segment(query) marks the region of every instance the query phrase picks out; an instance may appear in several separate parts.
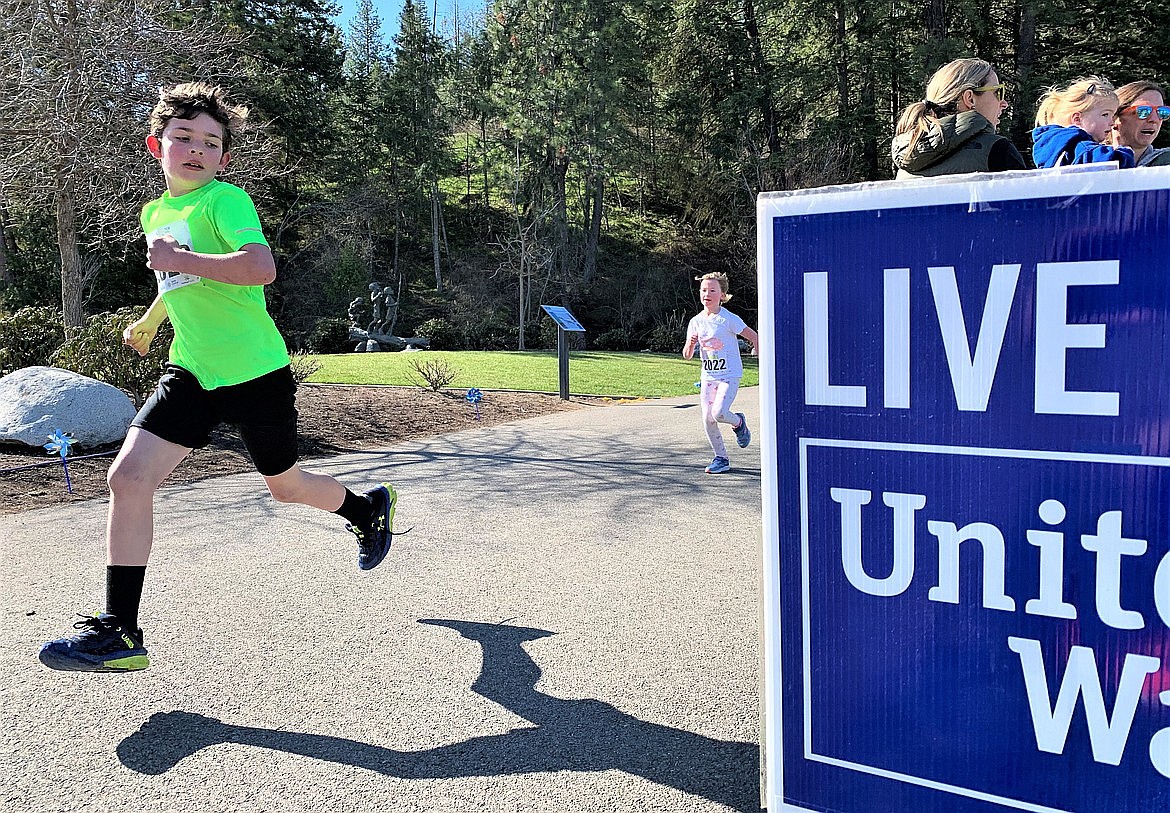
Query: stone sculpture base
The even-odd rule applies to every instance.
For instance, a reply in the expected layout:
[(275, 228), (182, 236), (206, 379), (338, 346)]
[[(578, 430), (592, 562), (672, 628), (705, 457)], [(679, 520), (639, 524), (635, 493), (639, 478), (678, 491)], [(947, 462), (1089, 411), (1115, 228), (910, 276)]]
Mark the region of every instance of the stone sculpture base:
[(349, 332), (350, 338), (356, 342), (354, 352), (400, 351), (409, 350), (429, 349), (429, 339), (422, 337), (400, 337), (382, 333), (369, 331), (351, 327)]

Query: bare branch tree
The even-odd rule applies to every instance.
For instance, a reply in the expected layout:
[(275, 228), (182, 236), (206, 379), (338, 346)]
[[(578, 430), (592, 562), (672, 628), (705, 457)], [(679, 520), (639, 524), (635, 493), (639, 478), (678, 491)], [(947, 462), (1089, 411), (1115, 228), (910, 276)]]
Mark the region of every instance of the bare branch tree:
[[(56, 217), (64, 323), (68, 329), (83, 324), (84, 271), (81, 247), (135, 239), (138, 233), (137, 214), (142, 203), (158, 194), (158, 170), (145, 151), (146, 121), (161, 86), (196, 79), (218, 82), (237, 74), (240, 39), (209, 18), (206, 11), (160, 0), (0, 0), (0, 209), (53, 212)], [(264, 162), (262, 157), (244, 150), (243, 174)]]
[(531, 291), (533, 278), (542, 272), (548, 275), (553, 271), (554, 251), (541, 234), (540, 228), (547, 220), (548, 212), (536, 215), (531, 221), (525, 222), (518, 210), (514, 214), (515, 234), (502, 233), (492, 244), (503, 253), (503, 260), (495, 274), (508, 273), (517, 277), (519, 285), (518, 298), (518, 349), (522, 351), (526, 349), (525, 335), (527, 316), (531, 309)]

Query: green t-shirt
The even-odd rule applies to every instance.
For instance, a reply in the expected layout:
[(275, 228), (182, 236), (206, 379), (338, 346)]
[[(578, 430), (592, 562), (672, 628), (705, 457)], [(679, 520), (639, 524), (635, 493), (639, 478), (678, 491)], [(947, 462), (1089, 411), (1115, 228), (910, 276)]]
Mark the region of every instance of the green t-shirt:
[[(263, 286), (234, 285), (187, 274), (154, 272), (175, 336), (170, 349), (170, 362), (190, 371), (207, 390), (246, 382), (290, 364), (286, 346), (267, 310)], [(246, 192), (235, 186), (215, 179), (197, 190), (175, 198), (168, 193), (144, 206), (141, 215), (142, 230), (149, 236), (168, 233), (191, 251), (210, 254), (230, 254), (249, 244), (266, 244), (254, 205)]]

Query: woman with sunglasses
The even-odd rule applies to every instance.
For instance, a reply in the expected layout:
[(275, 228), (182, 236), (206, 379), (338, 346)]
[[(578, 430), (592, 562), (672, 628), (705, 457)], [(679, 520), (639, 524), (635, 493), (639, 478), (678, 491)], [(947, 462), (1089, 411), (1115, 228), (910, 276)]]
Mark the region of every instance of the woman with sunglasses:
[(1010, 140), (995, 133), (1001, 116), (1007, 107), (1006, 88), (988, 62), (979, 59), (965, 58), (947, 63), (935, 72), (928, 83), (924, 99), (910, 104), (902, 113), (896, 127), (891, 152), (898, 179), (978, 172), (1013, 170), (1026, 168), (1023, 158)]
[(1134, 152), (1137, 167), (1170, 165), (1170, 148), (1156, 148), (1152, 146), (1164, 122), (1170, 118), (1170, 106), (1165, 105), (1165, 93), (1161, 85), (1148, 81), (1135, 81), (1118, 88), (1119, 109), (1113, 123), (1113, 145), (1128, 147)]
[(1049, 88), (1041, 98), (1032, 135), (1033, 145), (1032, 156), (1037, 168), (1044, 168), (1116, 161), (1122, 169), (1135, 166), (1133, 152), (1127, 147), (1114, 147), (1111, 143), (1114, 118), (1119, 108), (1118, 95), (1109, 80), (1094, 76), (1077, 79), (1065, 89)]

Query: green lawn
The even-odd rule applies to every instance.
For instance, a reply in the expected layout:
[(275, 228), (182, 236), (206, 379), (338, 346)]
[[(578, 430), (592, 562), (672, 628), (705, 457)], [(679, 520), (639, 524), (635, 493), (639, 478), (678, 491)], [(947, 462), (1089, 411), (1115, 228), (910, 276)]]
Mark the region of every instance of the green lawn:
[[(460, 389), (467, 388), (525, 390), (557, 393), (559, 389), (557, 352), (553, 351), (510, 352), (468, 351), (424, 351), (338, 354), (310, 357), (322, 366), (307, 380), (317, 383), (417, 385), (421, 380), (411, 365), (415, 362), (441, 361), (457, 373), (450, 387)], [(592, 351), (571, 351), (569, 359), (569, 389), (572, 394), (632, 397), (658, 397), (693, 394), (700, 374), (698, 360), (686, 361), (679, 356), (658, 354)], [(758, 360), (745, 356), (742, 386), (758, 385)]]

